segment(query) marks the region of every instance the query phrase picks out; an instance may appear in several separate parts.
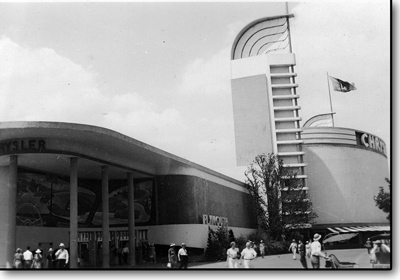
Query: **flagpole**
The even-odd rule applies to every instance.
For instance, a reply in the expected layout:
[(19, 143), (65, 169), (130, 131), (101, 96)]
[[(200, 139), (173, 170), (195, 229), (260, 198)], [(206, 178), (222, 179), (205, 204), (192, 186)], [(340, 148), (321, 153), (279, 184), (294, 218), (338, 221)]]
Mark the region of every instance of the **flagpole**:
[(334, 128), (334, 124), (333, 111), (332, 105), (331, 94), (329, 80), (329, 76), (327, 71), (328, 88), (330, 103), (331, 112), (332, 120), (332, 125)]

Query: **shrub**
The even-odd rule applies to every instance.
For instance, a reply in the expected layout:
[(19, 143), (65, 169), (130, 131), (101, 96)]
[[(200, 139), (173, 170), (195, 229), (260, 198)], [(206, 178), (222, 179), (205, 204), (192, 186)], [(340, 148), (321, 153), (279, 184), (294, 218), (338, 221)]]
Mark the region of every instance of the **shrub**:
[(237, 241), (238, 244), (241, 244), (240, 250), (241, 250), (245, 247), (245, 243), (250, 240), (256, 244), (257, 246), (257, 254), (260, 254), (259, 249), (259, 244), (262, 239), (265, 245), (265, 255), (269, 255), (282, 254), (287, 253), (288, 243), (284, 241), (278, 241), (274, 240), (268, 235), (264, 233), (258, 234), (260, 233), (252, 233), (245, 238), (245, 237), (241, 236), (242, 239)]
[(229, 231), (228, 241), (229, 239), (229, 245), (232, 241), (236, 241), (234, 234), (231, 228)]
[(226, 251), (229, 246), (228, 232), (226, 227), (218, 227), (215, 231), (213, 230), (209, 227), (208, 239), (207, 244), (207, 248), (205, 254), (205, 259), (208, 261), (219, 261), (226, 260)]

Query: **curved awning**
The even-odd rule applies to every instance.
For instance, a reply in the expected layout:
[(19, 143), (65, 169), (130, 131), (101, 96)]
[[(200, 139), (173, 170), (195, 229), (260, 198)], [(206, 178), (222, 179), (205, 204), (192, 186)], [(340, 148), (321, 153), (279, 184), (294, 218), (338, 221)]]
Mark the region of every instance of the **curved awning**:
[(375, 231), (379, 231), (390, 232), (390, 225), (373, 225), (369, 226), (350, 226), (334, 227), (326, 228), (333, 233), (353, 233), (362, 232)]
[(109, 129), (91, 125), (59, 122), (34, 122), (18, 121), (14, 122), (0, 122), (0, 166), (9, 166), (9, 154), (18, 155), (18, 166), (31, 170), (44, 170), (49, 173), (69, 176), (69, 157), (79, 157), (79, 178), (101, 179), (100, 167), (105, 165), (110, 167), (109, 172), (110, 179), (125, 179), (127, 172), (132, 172), (135, 178), (141, 178), (165, 175), (185, 175), (196, 176), (220, 183), (226, 186), (247, 193), (244, 183), (200, 165)]
[(328, 242), (342, 242), (350, 239), (358, 235), (358, 233), (346, 233), (344, 234), (339, 234), (333, 235), (323, 240), (323, 244), (327, 243)]

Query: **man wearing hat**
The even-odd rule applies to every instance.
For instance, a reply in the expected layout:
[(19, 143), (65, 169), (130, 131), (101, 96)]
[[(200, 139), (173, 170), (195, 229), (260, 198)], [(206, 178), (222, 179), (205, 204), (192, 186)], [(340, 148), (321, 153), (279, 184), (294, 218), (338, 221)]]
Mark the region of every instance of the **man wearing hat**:
[(382, 242), (381, 240), (377, 240), (373, 242), (373, 247), (370, 252), (370, 256), (371, 260), (372, 263), (381, 264), (386, 264), (390, 263), (390, 247), (383, 243)]
[(52, 248), (49, 248), (46, 258), (47, 260), (46, 264), (47, 263), (46, 267), (50, 269), (54, 267), (53, 265), (54, 263), (54, 252)]
[(188, 263), (188, 254), (186, 248), (186, 244), (184, 243), (181, 244), (181, 248), (178, 252), (178, 259), (180, 263), (179, 268), (180, 269), (187, 269)]
[(59, 247), (60, 247), (59, 251), (58, 249), (55, 255), (57, 262), (57, 268), (66, 268), (67, 263), (68, 265), (69, 258), (69, 254), (67, 250), (65, 249), (65, 245), (62, 243), (60, 243)]
[(320, 257), (322, 257), (326, 259), (330, 259), (326, 255), (321, 252), (321, 245), (319, 241), (321, 237), (322, 236), (317, 233), (315, 235), (314, 233), (313, 241), (311, 244), (311, 262), (313, 269), (319, 269), (320, 267)]

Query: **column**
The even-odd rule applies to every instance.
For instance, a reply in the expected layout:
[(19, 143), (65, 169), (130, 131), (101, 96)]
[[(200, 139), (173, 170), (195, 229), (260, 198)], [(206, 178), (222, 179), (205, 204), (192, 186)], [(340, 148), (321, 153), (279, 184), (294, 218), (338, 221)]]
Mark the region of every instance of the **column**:
[(5, 197), (5, 202), (7, 206), (4, 210), (7, 212), (1, 216), (6, 218), (0, 222), (4, 223), (1, 227), (5, 229), (1, 233), (6, 239), (1, 242), (5, 245), (4, 252), (5, 254), (0, 257), (3, 263), (0, 263), (0, 267), (12, 268), (13, 262), (13, 258), (15, 253), (16, 247), (16, 211), (17, 189), (17, 180), (18, 158), (15, 154), (10, 156), (8, 175), (8, 179), (9, 180), (5, 181), (6, 185)]
[(129, 214), (128, 218), (128, 222), (129, 244), (129, 263), (131, 266), (135, 266), (135, 247), (136, 243), (135, 236), (135, 225), (134, 204), (134, 190), (133, 177), (133, 173), (128, 173), (127, 175), (128, 197), (128, 210)]
[(110, 254), (109, 241), (110, 237), (109, 226), (109, 181), (108, 172), (109, 166), (102, 166), (101, 172), (102, 180), (102, 246), (103, 250), (102, 261), (102, 268), (110, 268)]
[(78, 268), (77, 262), (78, 254), (78, 241), (77, 243), (78, 237), (78, 158), (72, 156), (70, 159), (70, 233), (69, 248), (70, 252), (69, 256), (70, 268)]

